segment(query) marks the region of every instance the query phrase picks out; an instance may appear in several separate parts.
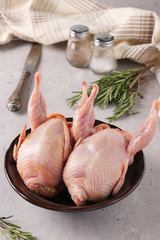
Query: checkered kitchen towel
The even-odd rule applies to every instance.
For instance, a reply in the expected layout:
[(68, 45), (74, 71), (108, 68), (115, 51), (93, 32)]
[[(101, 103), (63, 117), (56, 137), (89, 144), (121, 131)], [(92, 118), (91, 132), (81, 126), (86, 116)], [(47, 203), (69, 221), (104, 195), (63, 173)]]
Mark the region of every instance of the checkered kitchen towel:
[(14, 39), (22, 39), (28, 41), (35, 41), (47, 45), (67, 40), (70, 26), (77, 24), (83, 24), (88, 26), (92, 34), (103, 32), (109, 32), (115, 37), (115, 51), (117, 59), (121, 59), (128, 58), (137, 62), (148, 65), (153, 64), (152, 69), (156, 75), (160, 84), (160, 18), (155, 12), (140, 9), (125, 7), (127, 8), (115, 8), (99, 3), (94, 0), (24, 0), (26, 1), (18, 0), (0, 0), (0, 44), (4, 44)]

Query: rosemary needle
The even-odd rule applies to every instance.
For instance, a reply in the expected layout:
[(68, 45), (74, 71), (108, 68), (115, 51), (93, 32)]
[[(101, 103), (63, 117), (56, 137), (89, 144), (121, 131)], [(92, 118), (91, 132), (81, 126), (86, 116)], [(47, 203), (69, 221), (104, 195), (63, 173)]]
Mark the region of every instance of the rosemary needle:
[[(112, 104), (116, 105), (113, 111), (113, 115), (107, 118), (110, 122), (117, 119), (118, 118), (125, 114), (132, 114), (130, 115), (137, 113), (137, 111), (135, 107), (137, 96), (143, 98), (142, 94), (139, 92), (140, 84), (142, 83), (141, 78), (148, 68), (149, 67), (140, 67), (136, 68), (123, 71), (122, 72), (116, 71), (111, 74), (107, 75), (100, 79), (91, 83), (88, 88), (88, 95), (90, 95), (92, 89), (92, 85), (96, 83), (99, 87), (99, 91), (94, 103), (98, 105), (99, 107), (103, 108)], [(74, 95), (73, 97), (69, 98), (66, 100), (71, 108), (72, 107), (78, 102), (82, 95), (82, 91), (73, 91)]]
[(10, 216), (8, 217), (1, 217), (0, 220), (0, 231), (2, 239), (3, 239), (3, 236), (6, 236), (7, 239), (12, 240), (18, 240), (16, 239), (21, 240), (21, 239), (28, 240), (37, 239), (36, 237), (32, 236), (33, 235), (29, 232), (22, 231), (20, 226), (18, 226), (8, 221), (11, 217), (12, 217), (14, 216)]

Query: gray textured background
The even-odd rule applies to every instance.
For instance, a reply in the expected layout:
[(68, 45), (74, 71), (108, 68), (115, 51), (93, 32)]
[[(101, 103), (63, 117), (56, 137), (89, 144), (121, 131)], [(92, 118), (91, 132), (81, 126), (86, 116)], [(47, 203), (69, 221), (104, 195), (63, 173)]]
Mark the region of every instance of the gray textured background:
[[(144, 150), (146, 169), (144, 177), (142, 181), (135, 191), (122, 201), (107, 208), (91, 212), (74, 214), (56, 212), (48, 210), (35, 206), (21, 198), (11, 187), (8, 182), (4, 172), (4, 156), (7, 149), (12, 140), (19, 134), (25, 123), (30, 127), (28, 120), (26, 111), (29, 97), (33, 89), (34, 83), (33, 78), (28, 82), (25, 93), (23, 107), (18, 113), (9, 112), (6, 106), (7, 100), (19, 80), (23, 67), (25, 59), (30, 49), (30, 44), (22, 41), (16, 41), (0, 47), (0, 113), (1, 117), (0, 122), (0, 154), (1, 158), (0, 165), (0, 217), (14, 214), (13, 223), (20, 225), (22, 229), (31, 232), (41, 240), (135, 240), (160, 240), (160, 234), (160, 147), (159, 143), (160, 139), (160, 121), (153, 141)], [(72, 91), (80, 89), (82, 81), (93, 81), (99, 78), (88, 69), (77, 69), (69, 65), (65, 58), (65, 53), (66, 43), (61, 43), (53, 46), (43, 47), (41, 59), (38, 69), (42, 75), (41, 89), (46, 100), (47, 106), (47, 113), (59, 112), (66, 116), (73, 116), (74, 110), (69, 108), (65, 99), (72, 96)], [(133, 134), (141, 122), (147, 118), (153, 98), (158, 98), (160, 94), (159, 86), (154, 75), (148, 72), (146, 80), (141, 89), (144, 99), (138, 101), (138, 106), (139, 114), (122, 118), (114, 122), (114, 124), (125, 130), (130, 129)], [(117, 7), (131, 6), (155, 11), (159, 15), (160, 7), (160, 0), (145, 1), (109, 0), (101, 1)], [(113, 107), (103, 110), (95, 107), (95, 114), (96, 118), (106, 122), (105, 118), (112, 113)], [(121, 70), (139, 66), (138, 64), (126, 60), (118, 61), (118, 69)]]
[(147, 1), (143, 0), (122, 0), (124, 1), (120, 0), (106, 0), (108, 1), (102, 0), (98, 0), (99, 2), (108, 4), (109, 5), (116, 7), (131, 7), (140, 8), (148, 10), (155, 11), (158, 15), (160, 12), (160, 5), (159, 0), (150, 0), (152, 1), (146, 0)]

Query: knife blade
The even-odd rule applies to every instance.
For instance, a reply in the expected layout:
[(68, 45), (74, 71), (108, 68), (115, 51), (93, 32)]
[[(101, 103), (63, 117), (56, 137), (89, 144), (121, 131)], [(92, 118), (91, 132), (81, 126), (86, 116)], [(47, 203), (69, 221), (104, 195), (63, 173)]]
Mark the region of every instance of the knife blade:
[(24, 90), (27, 82), (29, 79), (31, 75), (37, 64), (41, 54), (42, 45), (37, 43), (33, 43), (30, 51), (27, 57), (21, 76), (20, 80), (16, 88), (12, 94), (9, 98), (7, 104), (8, 109), (11, 111), (16, 111), (20, 109), (22, 105), (23, 101)]

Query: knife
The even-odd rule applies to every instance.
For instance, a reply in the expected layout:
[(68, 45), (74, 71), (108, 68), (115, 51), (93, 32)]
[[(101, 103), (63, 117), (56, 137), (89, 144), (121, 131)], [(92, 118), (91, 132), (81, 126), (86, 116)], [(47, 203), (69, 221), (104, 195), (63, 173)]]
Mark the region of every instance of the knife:
[(23, 99), (24, 91), (26, 84), (30, 77), (34, 69), (37, 64), (41, 54), (41, 51), (42, 45), (37, 43), (33, 43), (30, 51), (25, 63), (20, 80), (16, 88), (12, 94), (9, 98), (7, 104), (8, 109), (11, 111), (16, 111), (20, 109), (22, 105)]

